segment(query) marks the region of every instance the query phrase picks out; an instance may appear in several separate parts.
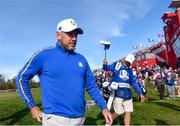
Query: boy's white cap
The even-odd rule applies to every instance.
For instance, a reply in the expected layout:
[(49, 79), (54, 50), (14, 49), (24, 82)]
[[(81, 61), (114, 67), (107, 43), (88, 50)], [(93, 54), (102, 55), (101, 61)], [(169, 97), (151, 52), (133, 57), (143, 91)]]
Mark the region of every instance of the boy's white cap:
[(125, 61), (129, 62), (131, 65), (135, 59), (134, 55), (130, 54), (126, 56)]
[(78, 34), (83, 34), (83, 30), (79, 27), (78, 26), (75, 20), (73, 19), (63, 19), (65, 20), (60, 21), (57, 26), (57, 32), (62, 32), (60, 31), (65, 32), (70, 32), (76, 29), (78, 32)]
[(170, 76), (171, 74), (171, 72), (168, 72), (167, 75)]

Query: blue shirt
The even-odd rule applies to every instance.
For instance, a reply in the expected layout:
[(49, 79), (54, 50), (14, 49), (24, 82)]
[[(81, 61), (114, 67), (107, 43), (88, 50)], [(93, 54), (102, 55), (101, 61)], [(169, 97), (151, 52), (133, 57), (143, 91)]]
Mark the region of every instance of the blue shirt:
[(117, 90), (115, 92), (115, 96), (118, 97), (122, 98), (126, 100), (131, 99), (132, 97), (132, 93), (130, 87), (130, 85), (132, 85), (137, 93), (140, 95), (142, 95), (142, 92), (139, 86), (138, 85), (138, 84), (133, 75), (132, 69), (127, 67), (122, 63), (118, 62), (115, 62), (109, 65), (103, 65), (103, 69), (106, 70), (112, 71), (113, 72), (113, 76), (112, 81), (116, 82), (119, 85)]
[(81, 55), (73, 51), (69, 53), (62, 48), (58, 42), (56, 46), (48, 48), (41, 50), (33, 55), (31, 59), (30, 59), (19, 73), (17, 77), (17, 86), (19, 93), (23, 100), (28, 106), (30, 109), (35, 106), (32, 95), (30, 91), (29, 82), (31, 78), (38, 74), (42, 91), (42, 105), (44, 109), (44, 113), (49, 114), (53, 114), (66, 117), (82, 117), (85, 112), (85, 107), (86, 103), (85, 98), (85, 88), (92, 98), (101, 109), (107, 108), (104, 99), (101, 95), (99, 90), (95, 82), (95, 79), (91, 70), (85, 58)]

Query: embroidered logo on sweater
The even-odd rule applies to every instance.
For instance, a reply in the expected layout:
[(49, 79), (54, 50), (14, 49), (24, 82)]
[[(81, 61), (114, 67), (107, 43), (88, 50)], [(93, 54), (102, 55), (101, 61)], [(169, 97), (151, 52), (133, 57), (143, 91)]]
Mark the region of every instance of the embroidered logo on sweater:
[(121, 70), (119, 74), (119, 77), (124, 80), (125, 80), (125, 81), (129, 79), (129, 75), (127, 71), (125, 70)]
[(80, 62), (78, 62), (79, 67), (83, 67), (83, 64)]

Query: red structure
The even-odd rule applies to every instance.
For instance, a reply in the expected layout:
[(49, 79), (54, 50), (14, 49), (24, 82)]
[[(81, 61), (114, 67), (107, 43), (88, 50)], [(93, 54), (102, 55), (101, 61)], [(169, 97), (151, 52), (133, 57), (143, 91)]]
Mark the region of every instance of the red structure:
[(162, 15), (162, 19), (165, 25), (163, 29), (164, 29), (165, 40), (167, 51), (168, 57), (167, 64), (175, 69), (177, 66), (180, 67), (180, 1), (178, 0), (173, 0), (169, 7), (171, 8), (175, 8), (175, 12), (165, 12), (163, 16)]
[(135, 54), (134, 52), (135, 58), (136, 60), (134, 61), (133, 66), (134, 67), (138, 66), (142, 67), (151, 66), (158, 64), (167, 64), (168, 58), (166, 46), (164, 42), (159, 42), (159, 43), (148, 48), (137, 52)]
[(133, 67), (138, 66), (143, 67), (150, 66), (158, 64), (165, 64), (171, 67), (175, 68), (180, 67), (180, 0), (173, 0), (169, 7), (171, 8), (175, 8), (175, 12), (165, 12), (161, 19), (163, 20), (164, 24), (165, 24), (163, 28), (164, 30), (165, 42), (161, 42), (147, 49), (142, 50), (135, 53), (134, 54), (136, 58), (135, 62), (133, 63)]

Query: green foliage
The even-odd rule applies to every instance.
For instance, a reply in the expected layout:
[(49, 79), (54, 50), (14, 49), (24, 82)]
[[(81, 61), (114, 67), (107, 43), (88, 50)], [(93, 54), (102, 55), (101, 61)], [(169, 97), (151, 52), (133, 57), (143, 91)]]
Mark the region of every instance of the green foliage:
[[(145, 86), (148, 88), (148, 92), (146, 96), (146, 100), (144, 103), (138, 102), (138, 97), (134, 92), (134, 112), (132, 113), (131, 124), (134, 125), (179, 125), (180, 123), (180, 98), (176, 98), (176, 100), (167, 99), (164, 101), (159, 101), (159, 95), (158, 93), (150, 83), (149, 85)], [(32, 118), (28, 108), (27, 108), (23, 102), (20, 98), (17, 92), (13, 92), (9, 93), (0, 93), (0, 125), (37, 125), (41, 124), (37, 122)], [(85, 124), (88, 125), (104, 125), (105, 123), (104, 119), (101, 113), (99, 108), (96, 106), (91, 109), (86, 111), (86, 116), (85, 114), (86, 119)], [(34, 97), (35, 103), (39, 106), (41, 106), (41, 93), (40, 88), (33, 88), (32, 91)], [(112, 124), (117, 125), (123, 124), (123, 117), (122, 115)], [(84, 96), (89, 100), (90, 98), (88, 94)]]
[[(7, 90), (12, 89), (16, 89), (16, 77), (15, 77), (11, 79), (10, 79), (7, 81), (4, 80), (6, 79), (0, 79), (0, 90)], [(35, 82), (32, 78), (32, 81), (31, 79), (29, 83), (30, 87), (31, 88), (36, 88), (40, 87), (40, 86), (39, 82)]]

